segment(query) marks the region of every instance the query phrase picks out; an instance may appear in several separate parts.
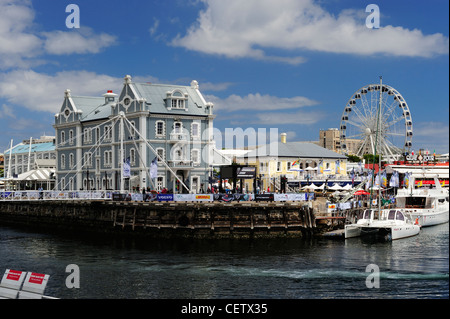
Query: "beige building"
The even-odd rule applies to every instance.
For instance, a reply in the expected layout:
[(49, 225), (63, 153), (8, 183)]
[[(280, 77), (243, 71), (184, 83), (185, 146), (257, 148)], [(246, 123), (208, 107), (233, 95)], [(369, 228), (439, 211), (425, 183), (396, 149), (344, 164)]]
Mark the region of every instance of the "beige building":
[[(342, 153), (341, 150), (340, 137), (340, 133), (339, 129), (335, 128), (330, 128), (326, 130), (320, 130), (319, 136), (319, 140), (317, 144), (320, 146), (338, 153)], [(356, 154), (359, 146), (360, 146), (361, 140), (357, 139), (346, 139), (347, 148), (348, 154), (353, 155), (351, 154)]]
[[(298, 181), (307, 179), (307, 175), (311, 178), (326, 179), (329, 174), (339, 178), (347, 176), (347, 160), (346, 156), (319, 146), (315, 143), (305, 142), (287, 142), (286, 135), (282, 132), (280, 142), (262, 146), (243, 155), (235, 157), (237, 163), (256, 167), (256, 174), (261, 182), (261, 190), (274, 192), (280, 189), (280, 177), (286, 177), (288, 181)], [(253, 183), (248, 179), (245, 186), (248, 191), (253, 192)]]

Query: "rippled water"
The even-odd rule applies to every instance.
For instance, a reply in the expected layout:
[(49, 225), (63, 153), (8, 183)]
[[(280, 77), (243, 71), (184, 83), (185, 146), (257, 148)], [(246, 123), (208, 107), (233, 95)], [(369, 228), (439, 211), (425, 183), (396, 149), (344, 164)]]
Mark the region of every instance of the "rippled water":
[[(447, 224), (422, 229), (421, 235), (388, 243), (365, 242), (358, 238), (342, 241), (323, 239), (221, 240), (136, 240), (62, 234), (42, 234), (15, 228), (0, 227), (0, 273), (8, 268), (49, 274), (50, 278), (45, 294), (60, 298), (150, 298), (154, 299), (243, 298), (315, 299), (326, 298), (449, 298), (449, 229)], [(68, 289), (64, 283), (68, 275), (65, 271), (68, 264), (77, 264), (80, 270), (80, 289)], [(366, 285), (366, 267), (369, 263), (377, 265), (380, 270), (380, 287), (369, 289)]]

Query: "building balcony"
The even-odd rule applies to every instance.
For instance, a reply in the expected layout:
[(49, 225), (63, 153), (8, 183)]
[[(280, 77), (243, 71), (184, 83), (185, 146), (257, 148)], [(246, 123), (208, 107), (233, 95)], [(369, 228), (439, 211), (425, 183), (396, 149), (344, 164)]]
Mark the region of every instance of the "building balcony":
[(182, 169), (189, 168), (193, 168), (194, 164), (193, 161), (189, 160), (169, 160), (168, 163), (169, 167), (173, 168)]
[(170, 133), (170, 138), (169, 136), (170, 142), (187, 142), (188, 140), (188, 135), (185, 133)]

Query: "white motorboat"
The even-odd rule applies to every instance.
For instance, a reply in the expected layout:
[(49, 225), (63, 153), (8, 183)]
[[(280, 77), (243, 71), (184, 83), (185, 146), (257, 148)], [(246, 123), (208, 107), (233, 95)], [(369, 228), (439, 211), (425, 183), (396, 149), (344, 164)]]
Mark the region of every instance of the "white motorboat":
[(413, 220), (418, 218), (420, 226), (430, 226), (445, 223), (449, 221), (449, 190), (441, 187), (438, 178), (434, 177), (434, 188), (414, 188), (414, 182), (410, 183), (411, 187), (403, 189), (399, 189), (396, 198), (396, 207), (406, 213), (411, 214)]
[(367, 209), (362, 213), (362, 218), (358, 220), (356, 224), (350, 224), (345, 226), (345, 238), (348, 238), (364, 236), (374, 236), (386, 240), (394, 240), (414, 236), (419, 234), (421, 228), (417, 220), (412, 220), (408, 214), (398, 209), (385, 209), (381, 210), (381, 216), (377, 219), (375, 215), (378, 211), (377, 209)]

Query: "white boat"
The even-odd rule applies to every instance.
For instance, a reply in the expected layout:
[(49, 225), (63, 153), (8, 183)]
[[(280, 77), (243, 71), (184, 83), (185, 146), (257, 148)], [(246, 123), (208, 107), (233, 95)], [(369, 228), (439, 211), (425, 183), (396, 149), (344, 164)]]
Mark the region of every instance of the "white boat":
[(410, 183), (411, 187), (403, 189), (399, 189), (396, 198), (396, 207), (406, 213), (410, 213), (414, 221), (417, 217), (421, 226), (431, 226), (449, 222), (449, 190), (441, 187), (438, 178), (434, 177), (434, 188), (414, 188), (414, 181)]
[(379, 238), (386, 240), (394, 240), (414, 236), (419, 234), (421, 228), (417, 220), (412, 220), (408, 214), (398, 209), (385, 209), (381, 210), (381, 216), (377, 219), (375, 215), (378, 211), (377, 209), (367, 209), (362, 213), (362, 218), (358, 220), (356, 224), (345, 225), (345, 238), (348, 238), (364, 236), (376, 236)]

